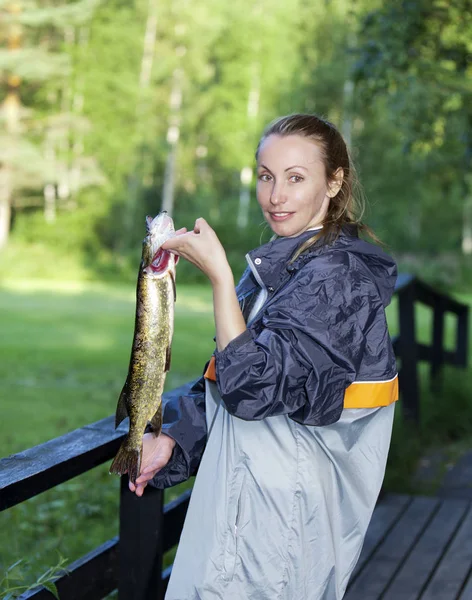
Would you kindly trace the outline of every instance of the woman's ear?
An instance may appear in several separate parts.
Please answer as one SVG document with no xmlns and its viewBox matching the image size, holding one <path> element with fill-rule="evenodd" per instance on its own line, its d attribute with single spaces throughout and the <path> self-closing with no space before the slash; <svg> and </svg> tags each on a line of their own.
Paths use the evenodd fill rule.
<svg viewBox="0 0 472 600">
<path fill-rule="evenodd" d="M 333 176 L 333 178 L 329 184 L 327 194 L 330 198 L 334 198 L 337 194 L 341 188 L 343 181 L 344 176 L 344 172 L 341 167 L 336 170 Z"/>
</svg>

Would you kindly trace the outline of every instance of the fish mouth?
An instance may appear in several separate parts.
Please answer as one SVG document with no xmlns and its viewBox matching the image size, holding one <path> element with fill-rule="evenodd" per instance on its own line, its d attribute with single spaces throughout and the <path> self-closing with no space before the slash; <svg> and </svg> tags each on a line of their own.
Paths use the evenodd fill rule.
<svg viewBox="0 0 472 600">
<path fill-rule="evenodd" d="M 156 277 L 164 276 L 167 271 L 173 271 L 177 262 L 177 257 L 168 251 L 162 248 L 164 243 L 175 235 L 173 221 L 164 210 L 154 218 L 150 216 L 146 216 L 146 224 L 147 234 L 143 242 L 142 265 L 147 274 Z"/>
<path fill-rule="evenodd" d="M 169 268 L 169 264 L 171 255 L 169 251 L 159 248 L 154 257 L 150 265 L 151 270 L 154 274 L 158 275 L 162 274 Z"/>
</svg>

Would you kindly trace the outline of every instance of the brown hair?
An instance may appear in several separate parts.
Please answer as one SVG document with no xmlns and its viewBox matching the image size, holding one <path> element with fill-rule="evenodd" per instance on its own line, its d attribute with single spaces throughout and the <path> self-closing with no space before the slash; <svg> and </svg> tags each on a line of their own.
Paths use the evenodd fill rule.
<svg viewBox="0 0 472 600">
<path fill-rule="evenodd" d="M 339 235 L 343 227 L 347 225 L 356 225 L 359 232 L 367 233 L 375 242 L 381 243 L 370 228 L 361 222 L 362 215 L 364 210 L 364 199 L 356 173 L 346 144 L 342 136 L 336 127 L 328 121 L 315 115 L 307 114 L 294 114 L 283 117 L 279 117 L 268 125 L 259 142 L 256 152 L 256 161 L 263 141 L 272 135 L 284 136 L 298 135 L 311 139 L 320 147 L 325 168 L 327 185 L 332 182 L 338 169 L 342 167 L 344 175 L 340 190 L 330 201 L 327 213 L 322 223 L 323 229 L 303 244 L 291 260 L 295 260 L 299 255 L 318 241 L 328 244 L 333 242 Z"/>
</svg>

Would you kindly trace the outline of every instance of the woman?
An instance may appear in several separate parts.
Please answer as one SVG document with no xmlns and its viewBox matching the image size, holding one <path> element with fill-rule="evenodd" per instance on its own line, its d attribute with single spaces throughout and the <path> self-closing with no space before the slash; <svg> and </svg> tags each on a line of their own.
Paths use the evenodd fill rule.
<svg viewBox="0 0 472 600">
<path fill-rule="evenodd" d="M 129 488 L 140 496 L 147 482 L 160 488 L 178 483 L 198 471 L 169 586 L 166 600 L 278 600 L 337 600 L 342 598 L 359 554 L 384 475 L 398 390 L 396 367 L 384 311 L 394 290 L 396 264 L 379 248 L 357 238 L 357 230 L 367 229 L 354 217 L 353 170 L 344 141 L 333 125 L 313 115 L 293 115 L 275 120 L 264 133 L 256 153 L 258 174 L 257 197 L 264 216 L 277 238 L 247 255 L 248 267 L 235 291 L 232 273 L 217 235 L 203 219 L 197 219 L 194 230 L 167 241 L 165 247 L 191 261 L 209 277 L 213 290 L 217 348 L 204 375 L 185 394 L 171 399 L 165 406 L 163 433 L 155 440 L 150 433 L 145 436 L 143 466 L 136 485 Z"/>
</svg>

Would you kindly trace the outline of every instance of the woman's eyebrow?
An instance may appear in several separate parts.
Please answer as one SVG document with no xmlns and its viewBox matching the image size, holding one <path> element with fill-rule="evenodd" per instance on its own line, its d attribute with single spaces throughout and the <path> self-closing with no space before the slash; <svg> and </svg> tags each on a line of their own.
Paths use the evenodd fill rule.
<svg viewBox="0 0 472 600">
<path fill-rule="evenodd" d="M 300 165 L 294 165 L 290 167 L 289 167 L 284 170 L 284 172 L 286 172 L 292 169 L 296 168 L 300 168 L 308 171 L 309 170 L 305 167 Z M 263 169 L 264 169 L 270 172 L 270 170 L 266 165 L 262 164 L 258 166 L 258 168 Z"/>
<path fill-rule="evenodd" d="M 305 170 L 309 170 L 305 167 L 300 165 L 294 165 L 290 167 L 289 166 L 286 170 L 285 168 L 285 172 L 295 168 L 300 168 Z"/>
</svg>

